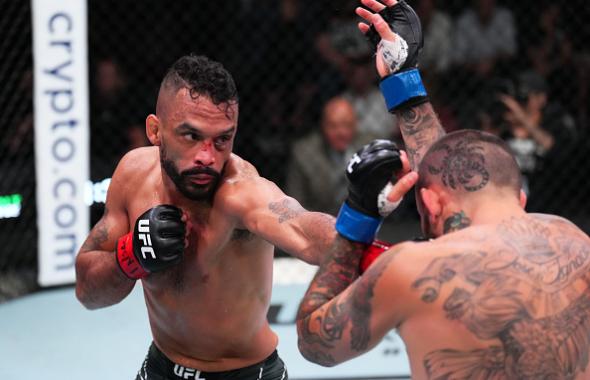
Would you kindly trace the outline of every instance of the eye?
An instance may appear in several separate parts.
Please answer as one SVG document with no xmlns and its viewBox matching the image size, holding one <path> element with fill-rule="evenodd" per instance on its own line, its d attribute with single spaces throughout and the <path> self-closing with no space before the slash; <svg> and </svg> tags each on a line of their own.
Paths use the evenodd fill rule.
<svg viewBox="0 0 590 380">
<path fill-rule="evenodd" d="M 182 134 L 182 136 L 185 140 L 192 141 L 196 141 L 200 138 L 199 137 L 197 134 L 193 133 L 186 133 Z"/>
<path fill-rule="evenodd" d="M 223 147 L 227 142 L 231 140 L 231 135 L 224 135 L 217 137 L 214 142 L 217 147 Z"/>
</svg>

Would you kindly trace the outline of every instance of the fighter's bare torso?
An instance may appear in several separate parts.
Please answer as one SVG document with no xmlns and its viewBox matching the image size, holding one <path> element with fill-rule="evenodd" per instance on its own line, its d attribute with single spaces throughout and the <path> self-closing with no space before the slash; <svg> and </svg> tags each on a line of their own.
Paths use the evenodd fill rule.
<svg viewBox="0 0 590 380">
<path fill-rule="evenodd" d="M 234 154 L 229 159 L 212 204 L 189 201 L 176 204 L 164 187 L 158 149 L 151 147 L 133 151 L 130 167 L 122 168 L 127 177 L 123 198 L 131 231 L 136 220 L 145 210 L 160 204 L 174 204 L 182 209 L 188 217 L 189 243 L 181 263 L 160 273 L 153 273 L 142 281 L 149 319 L 155 343 L 170 359 L 182 365 L 207 371 L 219 371 L 243 367 L 264 360 L 277 346 L 277 336 L 270 330 L 266 317 L 271 295 L 273 246 L 261 238 L 246 230 L 240 219 L 229 211 L 242 191 L 254 191 L 257 181 L 261 180 L 254 167 Z"/>
</svg>

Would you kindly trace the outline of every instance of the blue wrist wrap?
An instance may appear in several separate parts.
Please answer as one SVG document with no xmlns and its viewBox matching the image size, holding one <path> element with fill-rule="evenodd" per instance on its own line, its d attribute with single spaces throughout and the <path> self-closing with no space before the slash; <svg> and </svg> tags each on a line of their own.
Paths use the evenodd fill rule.
<svg viewBox="0 0 590 380">
<path fill-rule="evenodd" d="M 335 227 L 338 232 L 349 240 L 370 244 L 373 240 L 382 223 L 383 219 L 369 216 L 355 210 L 344 203 L 341 208 L 338 215 Z"/>
<path fill-rule="evenodd" d="M 413 98 L 420 97 L 426 97 L 427 95 L 426 91 L 422 82 L 420 74 L 418 69 L 414 69 L 405 71 L 388 76 L 380 82 L 380 88 L 385 100 L 387 108 L 390 112 L 396 109 L 400 105 Z"/>
</svg>

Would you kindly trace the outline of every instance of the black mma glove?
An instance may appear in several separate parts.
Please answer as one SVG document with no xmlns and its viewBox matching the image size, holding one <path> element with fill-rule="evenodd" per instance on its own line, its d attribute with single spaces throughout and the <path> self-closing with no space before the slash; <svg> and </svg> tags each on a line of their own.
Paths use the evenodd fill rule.
<svg viewBox="0 0 590 380">
<path fill-rule="evenodd" d="M 407 57 L 405 61 L 397 71 L 400 72 L 418 67 L 418 58 L 424 44 L 424 40 L 419 17 L 413 9 L 403 0 L 402 0 L 392 7 L 387 7 L 379 12 L 382 17 L 389 25 L 393 32 L 403 39 L 407 45 Z M 375 48 L 381 43 L 381 37 L 372 25 L 370 29 L 366 34 L 366 36 Z"/>
<path fill-rule="evenodd" d="M 336 223 L 336 230 L 347 239 L 359 242 L 371 243 L 379 228 L 384 217 L 388 215 L 398 205 L 387 201 L 387 195 L 392 184 L 396 181 L 395 173 L 403 168 L 399 149 L 393 142 L 386 140 L 375 140 L 365 146 L 352 157 L 346 169 L 346 175 L 349 183 L 348 188 L 348 196 L 339 213 Z"/>
<path fill-rule="evenodd" d="M 392 7 L 387 7 L 379 13 L 398 37 L 395 41 L 387 41 L 382 39 L 373 26 L 369 30 L 365 35 L 374 46 L 379 48 L 383 58 L 392 73 L 382 79 L 380 86 L 390 112 L 401 109 L 414 106 L 428 101 L 427 94 L 417 69 L 419 56 L 424 44 L 424 40 L 420 20 L 417 14 L 404 0 L 400 1 Z"/>
<path fill-rule="evenodd" d="M 125 235 L 118 240 L 116 254 L 118 264 L 125 275 L 132 279 L 142 278 L 153 272 L 157 272 L 179 263 L 182 259 L 184 251 L 185 233 L 186 227 L 182 219 L 182 211 L 177 207 L 170 205 L 160 205 L 150 209 L 138 217 L 133 231 Z"/>
</svg>

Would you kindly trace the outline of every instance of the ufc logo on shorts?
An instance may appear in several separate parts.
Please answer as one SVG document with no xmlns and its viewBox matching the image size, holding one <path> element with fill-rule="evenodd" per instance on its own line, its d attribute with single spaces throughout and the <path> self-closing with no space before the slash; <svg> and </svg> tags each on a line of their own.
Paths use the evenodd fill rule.
<svg viewBox="0 0 590 380">
<path fill-rule="evenodd" d="M 205 380 L 207 379 L 205 378 L 201 378 L 200 375 L 200 371 L 192 368 L 187 368 L 177 364 L 175 364 L 174 369 L 174 374 L 179 377 L 183 379 Z"/>
<path fill-rule="evenodd" d="M 149 227 L 149 219 L 141 219 L 138 223 L 138 233 L 139 231 L 138 237 L 142 243 L 141 252 L 144 259 L 146 259 L 146 253 L 150 253 L 152 258 L 156 260 L 156 256 L 154 251 L 152 245 Z"/>
<path fill-rule="evenodd" d="M 352 173 L 353 171 L 353 166 L 360 163 L 362 161 L 360 157 L 355 153 L 350 160 L 347 167 L 347 171 L 348 173 Z"/>
</svg>

